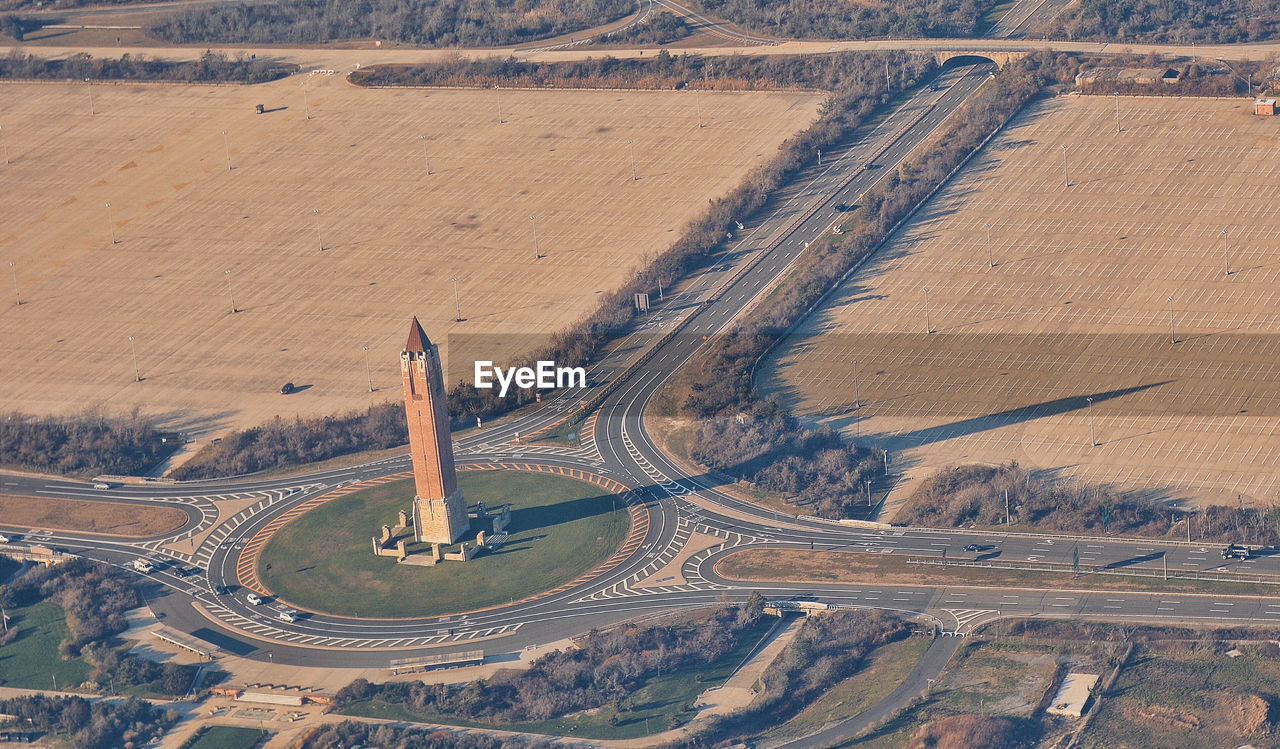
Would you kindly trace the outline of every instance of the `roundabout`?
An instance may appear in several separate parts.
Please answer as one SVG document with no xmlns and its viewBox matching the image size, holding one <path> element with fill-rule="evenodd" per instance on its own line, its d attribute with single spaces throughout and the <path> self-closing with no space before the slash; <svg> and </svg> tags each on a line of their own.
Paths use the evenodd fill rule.
<svg viewBox="0 0 1280 749">
<path fill-rule="evenodd" d="M 413 497 L 413 482 L 409 477 L 357 485 L 305 511 L 270 534 L 256 558 L 259 587 L 289 606 L 305 611 L 360 618 L 414 618 L 473 611 L 524 599 L 530 590 L 550 590 L 575 580 L 612 557 L 627 536 L 630 525 L 625 499 L 597 484 L 555 473 L 521 470 L 474 470 L 461 473 L 458 481 L 468 496 L 492 506 L 513 505 L 506 539 L 468 562 L 446 562 L 431 567 L 397 563 L 394 558 L 371 554 L 371 535 L 377 531 L 376 518 L 393 518 Z"/>
</svg>

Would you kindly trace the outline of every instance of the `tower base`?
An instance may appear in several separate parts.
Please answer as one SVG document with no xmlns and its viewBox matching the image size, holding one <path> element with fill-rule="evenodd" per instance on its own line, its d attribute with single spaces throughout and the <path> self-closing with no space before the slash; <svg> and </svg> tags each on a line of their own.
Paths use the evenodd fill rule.
<svg viewBox="0 0 1280 749">
<path fill-rule="evenodd" d="M 423 543 L 451 544 L 456 542 L 469 532 L 470 526 L 466 504 L 460 487 L 444 499 L 424 499 L 416 495 L 413 501 L 413 518 L 416 541 Z"/>
</svg>

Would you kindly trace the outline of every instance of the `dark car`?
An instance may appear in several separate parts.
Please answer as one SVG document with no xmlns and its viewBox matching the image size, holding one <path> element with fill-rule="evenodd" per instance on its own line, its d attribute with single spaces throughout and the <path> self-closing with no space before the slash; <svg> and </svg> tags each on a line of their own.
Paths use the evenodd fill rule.
<svg viewBox="0 0 1280 749">
<path fill-rule="evenodd" d="M 969 552 L 977 552 L 982 551 L 985 547 L 978 544 L 969 544 L 964 547 L 964 551 Z"/>
<path fill-rule="evenodd" d="M 291 394 L 296 388 L 295 384 L 291 382 L 287 382 L 280 388 L 280 393 L 286 395 Z"/>
</svg>

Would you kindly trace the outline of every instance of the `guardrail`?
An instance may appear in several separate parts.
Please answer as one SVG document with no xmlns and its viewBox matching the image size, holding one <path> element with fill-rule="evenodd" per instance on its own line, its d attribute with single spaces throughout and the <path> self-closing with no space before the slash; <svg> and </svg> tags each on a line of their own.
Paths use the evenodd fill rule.
<svg viewBox="0 0 1280 749">
<path fill-rule="evenodd" d="M 1259 574 L 1249 576 L 1226 572 L 1215 574 L 1176 570 L 1167 571 L 1158 569 L 1127 567 L 1112 567 L 1100 565 L 1079 565 L 1078 569 L 1074 565 L 1066 563 L 1025 563 L 908 558 L 905 563 L 914 565 L 976 569 L 998 569 L 1016 571 L 1031 571 L 1060 573 L 1075 573 L 1079 575 L 1108 575 L 1113 576 L 1159 578 L 1170 581 L 1177 580 L 1198 580 L 1216 582 L 1232 582 L 1267 585 L 1280 585 L 1280 576 Z"/>
</svg>

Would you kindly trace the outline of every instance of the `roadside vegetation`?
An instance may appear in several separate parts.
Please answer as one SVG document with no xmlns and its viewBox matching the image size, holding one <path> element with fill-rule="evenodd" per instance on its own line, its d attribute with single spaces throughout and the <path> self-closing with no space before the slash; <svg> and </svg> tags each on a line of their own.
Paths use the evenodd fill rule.
<svg viewBox="0 0 1280 749">
<path fill-rule="evenodd" d="M 97 412 L 65 417 L 49 416 L 40 417 L 11 412 L 0 418 L 0 466 L 10 468 L 77 476 L 89 476 L 97 474 L 137 474 L 146 472 L 179 446 L 176 436 L 160 432 L 153 420 L 135 412 L 113 419 Z"/>
<path fill-rule="evenodd" d="M 692 33 L 693 29 L 683 16 L 678 16 L 668 11 L 661 11 L 652 14 L 644 21 L 608 34 L 602 35 L 598 41 L 607 44 L 659 45 L 668 44 L 686 38 Z"/>
<path fill-rule="evenodd" d="M 902 0 L 891 3 L 873 3 L 856 0 L 776 0 L 766 3 L 755 0 L 697 0 L 695 7 L 759 33 L 797 38 L 840 39 L 946 37 L 970 37 L 982 35 L 984 15 L 997 4 L 997 0 L 957 0 L 941 3 L 924 0 Z"/>
<path fill-rule="evenodd" d="M 0 588 L 0 603 L 13 618 L 7 633 L 0 637 L 0 685 L 42 689 L 57 688 L 144 694 L 182 695 L 190 686 L 196 668 L 172 663 L 159 664 L 128 653 L 114 637 L 127 629 L 125 612 L 142 604 L 128 573 L 80 558 L 56 565 L 31 569 Z"/>
<path fill-rule="evenodd" d="M 1116 42 L 1145 42 L 1183 44 L 1193 43 L 1206 44 L 1252 42 L 1273 39 L 1280 35 L 1280 6 L 1268 0 L 1082 0 L 1072 4 L 1037 34 L 1059 39 Z"/>
<path fill-rule="evenodd" d="M 132 696 L 124 701 L 90 701 L 80 697 L 52 697 L 33 695 L 0 700 L 0 714 L 16 716 L 21 731 L 33 730 L 47 735 L 56 741 L 56 745 L 77 749 L 116 749 L 146 746 L 160 738 L 176 721 L 177 716 Z"/>
<path fill-rule="evenodd" d="M 708 612 L 679 616 L 652 623 L 622 625 L 608 630 L 592 632 L 578 641 L 576 648 L 552 652 L 535 661 L 528 670 L 502 672 L 490 678 L 459 684 L 428 684 L 420 682 L 390 682 L 376 685 L 359 679 L 336 694 L 336 707 L 345 713 L 375 717 L 424 720 L 598 738 L 630 738 L 664 730 L 687 722 L 694 714 L 689 705 L 697 694 L 727 677 L 777 621 L 762 614 L 763 600 L 758 597 L 742 605 L 727 605 Z"/>
<path fill-rule="evenodd" d="M 159 39 L 178 44 L 213 42 L 274 44 L 290 44 L 373 39 L 425 46 L 490 46 L 511 45 L 572 33 L 610 22 L 636 10 L 635 0 L 525 0 L 516 3 L 500 0 L 370 0 L 359 5 L 310 0 L 284 0 L 266 4 L 214 5 L 194 8 L 166 18 L 148 30 Z"/>
<path fill-rule="evenodd" d="M 196 61 L 164 61 L 126 53 L 119 58 L 96 58 L 86 53 L 78 53 L 65 58 L 43 58 L 14 51 L 0 58 L 0 79 L 9 80 L 104 81 L 109 80 L 150 81 L 169 81 L 187 83 L 231 82 L 242 83 L 259 83 L 279 79 L 289 74 L 293 70 L 265 59 L 254 59 L 244 55 L 229 57 L 223 53 L 206 52 Z M 0 22 L 0 30 L 21 40 L 22 21 L 9 17 Z"/>
<path fill-rule="evenodd" d="M 1001 466 L 969 465 L 944 469 L 920 483 L 896 518 L 906 524 L 930 527 L 1000 527 L 1098 535 L 1107 534 L 1178 539 L 1187 537 L 1189 523 L 1191 539 L 1262 545 L 1280 544 L 1280 510 L 1237 506 L 1209 505 L 1193 513 L 1172 512 L 1158 504 L 1113 491 L 1108 487 L 1058 479 L 1011 464 Z M 1007 493 L 1010 525 L 1005 525 Z"/>
</svg>

